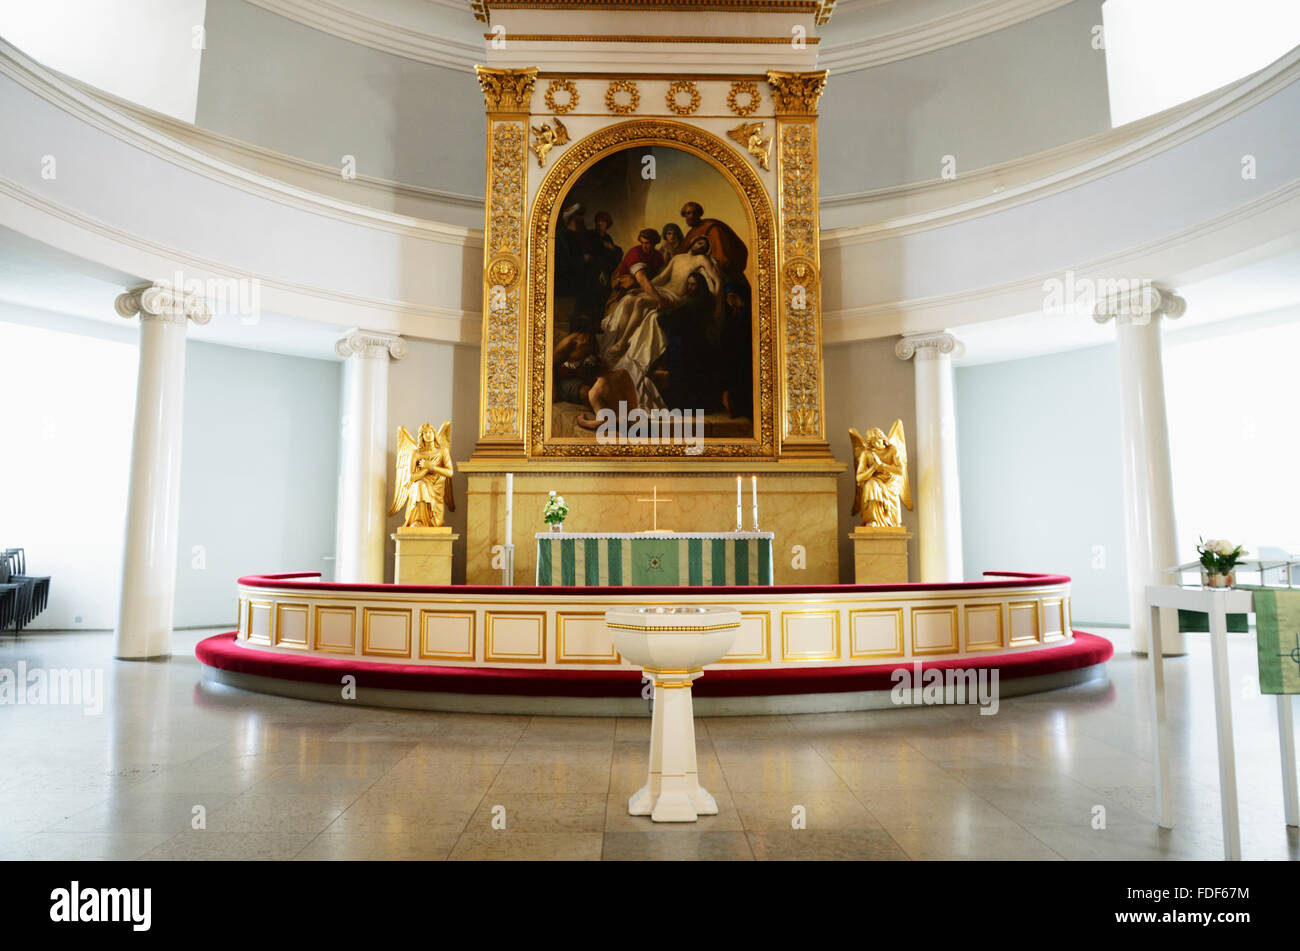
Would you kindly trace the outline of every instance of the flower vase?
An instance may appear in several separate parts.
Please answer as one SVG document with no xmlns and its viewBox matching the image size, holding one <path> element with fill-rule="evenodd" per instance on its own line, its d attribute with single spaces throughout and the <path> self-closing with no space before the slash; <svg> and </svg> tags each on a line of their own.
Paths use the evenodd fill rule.
<svg viewBox="0 0 1300 951">
<path fill-rule="evenodd" d="M 563 532 L 563 522 L 552 522 L 548 524 L 551 532 Z"/>
<path fill-rule="evenodd" d="M 1235 571 L 1230 571 L 1226 573 L 1210 572 L 1206 569 L 1202 567 L 1201 572 L 1201 581 L 1203 587 L 1212 588 L 1231 588 L 1235 586 Z"/>
</svg>

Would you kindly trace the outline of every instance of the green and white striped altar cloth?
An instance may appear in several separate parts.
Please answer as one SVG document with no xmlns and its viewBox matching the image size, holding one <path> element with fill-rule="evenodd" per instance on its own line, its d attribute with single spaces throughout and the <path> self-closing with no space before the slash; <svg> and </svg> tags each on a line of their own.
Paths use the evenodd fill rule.
<svg viewBox="0 0 1300 951">
<path fill-rule="evenodd" d="M 773 585 L 773 533 L 753 532 L 683 533 L 591 533 L 537 532 L 537 586 L 700 586 Z"/>
</svg>

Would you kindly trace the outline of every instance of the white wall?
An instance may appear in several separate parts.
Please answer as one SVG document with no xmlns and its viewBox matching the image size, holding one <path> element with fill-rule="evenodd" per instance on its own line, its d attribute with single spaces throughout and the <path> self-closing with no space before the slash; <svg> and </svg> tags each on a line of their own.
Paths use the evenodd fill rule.
<svg viewBox="0 0 1300 951">
<path fill-rule="evenodd" d="M 328 35 L 239 0 L 207 0 L 207 49 L 204 53 L 196 125 L 290 155 L 338 167 L 346 154 L 356 157 L 356 173 L 460 194 L 483 195 L 486 169 L 482 154 L 485 125 L 483 99 L 473 72 L 447 69 L 383 53 Z"/>
<path fill-rule="evenodd" d="M 233 625 L 236 615 L 236 580 L 240 575 L 289 571 L 331 571 L 336 517 L 340 363 L 191 342 L 187 346 L 175 626 Z"/>
<path fill-rule="evenodd" d="M 888 338 L 824 347 L 823 359 L 825 382 L 826 430 L 834 458 L 850 464 L 838 481 L 838 536 L 840 579 L 841 583 L 854 583 L 854 555 L 848 535 L 860 521 L 850 514 L 854 491 L 848 428 L 856 428 L 860 433 L 873 426 L 888 430 L 894 419 L 903 419 L 905 432 L 915 445 L 915 392 L 913 364 L 899 359 L 893 351 L 898 338 Z M 917 561 L 916 538 L 909 541 L 909 560 L 915 581 Z M 916 531 L 915 515 L 904 510 L 903 524 L 914 536 Z M 917 472 L 914 460 L 909 465 L 913 479 Z"/>
<path fill-rule="evenodd" d="M 1072 577 L 1072 615 L 1076 623 L 1128 624 L 1126 587 L 1117 353 L 1113 344 L 1046 356 L 956 369 L 955 385 L 964 559 L 968 577 L 986 570 L 1061 572 Z"/>
<path fill-rule="evenodd" d="M 1119 126 L 1182 103 L 1262 69 L 1300 43 L 1300 5 L 1293 0 L 1106 0 L 1103 4 L 1110 108 L 1113 124 Z"/>
<path fill-rule="evenodd" d="M 110 93 L 187 122 L 194 122 L 199 83 L 205 0 L 8 0 L 0 5 L 0 35 L 43 64 Z"/>
<path fill-rule="evenodd" d="M 339 363 L 190 342 L 187 347 L 175 625 L 183 627 L 232 624 L 235 616 L 236 577 L 257 572 L 330 569 L 324 557 L 333 553 L 338 439 Z M 52 577 L 50 605 L 32 627 L 39 629 L 111 629 L 116 623 L 135 394 L 138 329 L 125 321 L 113 324 L 0 305 L 0 373 L 12 402 L 3 427 L 4 464 L 0 466 L 0 547 L 25 547 L 29 573 Z"/>
<path fill-rule="evenodd" d="M 847 74 L 831 76 L 820 105 L 819 152 L 823 195 L 851 194 L 912 182 L 940 179 L 943 155 L 955 157 L 956 174 L 1048 149 L 1110 128 L 1105 53 L 1092 48 L 1092 28 L 1101 23 L 1100 0 L 1078 0 L 1061 8 L 988 35 L 930 53 Z"/>
<path fill-rule="evenodd" d="M 136 340 L 130 329 L 25 310 L 0 303 L 0 376 L 7 394 L 0 463 L 0 547 L 24 547 L 28 574 L 51 577 L 49 605 L 32 627 L 60 629 L 107 629 L 115 625 L 136 383 Z"/>
</svg>

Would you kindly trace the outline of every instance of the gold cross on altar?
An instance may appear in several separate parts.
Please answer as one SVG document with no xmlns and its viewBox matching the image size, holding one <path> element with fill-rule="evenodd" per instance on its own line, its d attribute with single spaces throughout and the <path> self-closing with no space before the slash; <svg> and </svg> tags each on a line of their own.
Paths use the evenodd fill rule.
<svg viewBox="0 0 1300 951">
<path fill-rule="evenodd" d="M 657 485 L 653 490 L 653 497 L 638 499 L 635 501 L 642 502 L 648 502 L 653 504 L 653 527 L 652 532 L 659 532 L 657 525 L 657 505 L 663 503 L 674 501 L 670 499 L 658 499 L 657 494 Z"/>
</svg>

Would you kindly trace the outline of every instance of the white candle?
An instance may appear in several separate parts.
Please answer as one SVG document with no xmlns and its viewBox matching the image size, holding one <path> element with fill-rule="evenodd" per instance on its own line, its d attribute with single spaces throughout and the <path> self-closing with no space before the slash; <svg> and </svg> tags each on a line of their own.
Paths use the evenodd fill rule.
<svg viewBox="0 0 1300 951">
<path fill-rule="evenodd" d="M 738 474 L 737 481 L 736 523 L 736 531 L 739 532 L 742 530 L 742 477 Z"/>
<path fill-rule="evenodd" d="M 752 500 L 753 522 L 753 531 L 757 532 L 759 530 L 758 517 L 757 484 L 757 478 L 754 474 L 752 477 Z"/>
<path fill-rule="evenodd" d="M 506 478 L 506 491 L 505 544 L 509 546 L 512 542 L 512 513 L 513 491 L 513 473 L 507 473 Z"/>
</svg>

